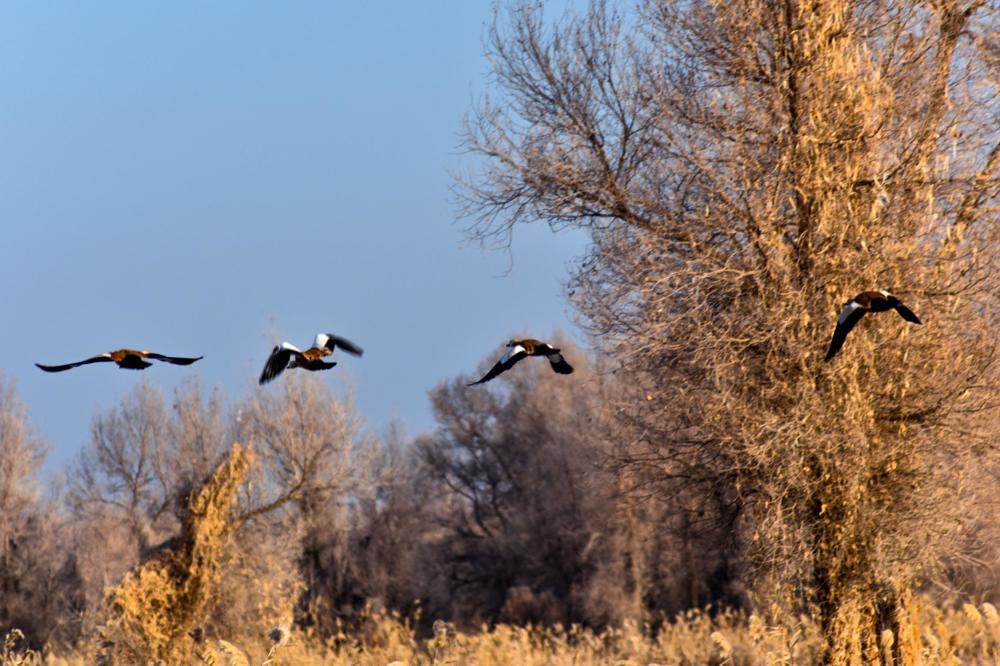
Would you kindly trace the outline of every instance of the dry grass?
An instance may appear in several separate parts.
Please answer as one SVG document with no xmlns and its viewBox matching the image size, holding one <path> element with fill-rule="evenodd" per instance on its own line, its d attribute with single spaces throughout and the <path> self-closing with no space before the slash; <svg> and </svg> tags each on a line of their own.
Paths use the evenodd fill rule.
<svg viewBox="0 0 1000 666">
<path fill-rule="evenodd" d="M 419 639 L 410 623 L 396 615 L 370 614 L 360 632 L 351 635 L 341 632 L 325 641 L 293 632 L 273 631 L 254 645 L 217 640 L 207 642 L 193 663 L 233 665 L 237 664 L 367 666 L 453 664 L 514 665 L 573 664 L 577 666 L 703 665 L 778 664 L 815 664 L 822 644 L 816 625 L 808 618 L 783 616 L 775 623 L 766 622 L 761 616 L 726 612 L 714 616 L 693 610 L 664 625 L 657 633 L 628 623 L 624 628 L 595 632 L 580 627 L 540 629 L 503 625 L 465 633 L 446 626 L 431 639 Z M 996 664 L 1000 658 L 1000 618 L 992 604 L 966 605 L 962 609 L 921 608 L 917 630 L 922 664 Z M 15 664 L 74 666 L 93 662 L 86 655 L 19 655 L 5 653 L 0 666 Z M 881 648 L 888 651 L 897 638 L 884 631 Z"/>
<path fill-rule="evenodd" d="M 239 489 L 246 479 L 254 459 L 251 449 L 234 444 L 228 457 L 216 470 L 209 480 L 191 496 L 181 535 L 127 576 L 121 584 L 107 594 L 108 619 L 100 634 L 101 654 L 111 661 L 142 661 L 152 659 L 175 663 L 187 656 L 191 646 L 187 634 L 203 621 L 217 590 L 221 573 L 219 565 L 234 525 L 234 509 Z"/>
</svg>

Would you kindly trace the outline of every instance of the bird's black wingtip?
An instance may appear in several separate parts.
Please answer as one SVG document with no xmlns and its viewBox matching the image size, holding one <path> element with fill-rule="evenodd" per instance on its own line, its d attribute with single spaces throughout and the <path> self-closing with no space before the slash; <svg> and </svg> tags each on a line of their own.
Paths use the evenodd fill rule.
<svg viewBox="0 0 1000 666">
<path fill-rule="evenodd" d="M 550 364 L 553 371 L 559 374 L 566 375 L 573 373 L 574 369 L 565 359 L 562 355 L 557 352 L 556 354 L 549 357 Z"/>
<path fill-rule="evenodd" d="M 920 325 L 922 322 L 914 312 L 902 303 L 898 303 L 895 307 L 898 314 L 905 320 L 911 323 Z"/>
</svg>

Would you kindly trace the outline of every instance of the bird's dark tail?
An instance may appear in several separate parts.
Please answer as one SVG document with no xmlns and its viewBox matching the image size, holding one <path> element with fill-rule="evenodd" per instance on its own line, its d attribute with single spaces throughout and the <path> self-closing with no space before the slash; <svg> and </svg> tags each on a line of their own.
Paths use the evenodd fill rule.
<svg viewBox="0 0 1000 666">
<path fill-rule="evenodd" d="M 328 362 L 318 359 L 313 361 L 304 361 L 300 360 L 298 367 L 300 367 L 310 371 L 318 371 L 331 369 L 338 364 L 334 361 Z"/>
</svg>

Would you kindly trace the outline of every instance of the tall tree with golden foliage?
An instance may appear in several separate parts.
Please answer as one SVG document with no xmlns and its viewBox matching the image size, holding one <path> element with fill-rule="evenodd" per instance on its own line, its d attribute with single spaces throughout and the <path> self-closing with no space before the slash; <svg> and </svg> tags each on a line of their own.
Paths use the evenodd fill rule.
<svg viewBox="0 0 1000 666">
<path fill-rule="evenodd" d="M 634 376 L 637 390 L 619 406 L 636 440 L 625 455 L 643 475 L 711 486 L 740 510 L 747 561 L 757 566 L 757 593 L 811 608 L 825 630 L 828 663 L 917 659 L 910 623 L 912 588 L 946 554 L 965 527 L 960 498 L 973 466 L 991 444 L 983 413 L 997 404 L 998 184 L 998 56 L 995 5 L 978 0 L 742 0 L 738 2 L 643 0 L 634 13 L 616 12 L 597 1 L 584 14 L 547 25 L 539 3 L 518 5 L 494 24 L 487 37 L 499 99 L 479 103 L 468 121 L 467 146 L 485 159 L 483 169 L 465 182 L 464 195 L 478 237 L 506 239 L 517 223 L 537 221 L 588 230 L 594 243 L 573 279 L 574 298 L 593 330 Z M 924 327 L 911 326 L 893 315 L 866 317 L 831 363 L 822 360 L 841 305 L 864 289 L 888 289 L 903 298 L 924 319 Z"/>
</svg>

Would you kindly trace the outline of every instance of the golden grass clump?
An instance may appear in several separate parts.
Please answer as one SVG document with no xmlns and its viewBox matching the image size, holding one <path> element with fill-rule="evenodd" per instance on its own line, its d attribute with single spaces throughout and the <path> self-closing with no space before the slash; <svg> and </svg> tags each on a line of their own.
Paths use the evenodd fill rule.
<svg viewBox="0 0 1000 666">
<path fill-rule="evenodd" d="M 656 629 L 631 623 L 599 632 L 577 626 L 541 628 L 504 625 L 463 632 L 440 620 L 434 637 L 419 638 L 412 622 L 397 614 L 368 610 L 362 627 L 357 632 L 341 632 L 325 639 L 281 626 L 249 643 L 223 640 L 204 641 L 191 657 L 180 661 L 169 659 L 164 663 L 236 665 L 357 666 L 437 666 L 447 664 L 494 666 L 554 666 L 563 664 L 577 666 L 758 666 L 769 666 L 819 663 L 826 647 L 816 622 L 808 616 L 745 614 L 728 610 L 713 615 L 700 609 L 683 613 Z M 913 652 L 899 650 L 901 639 L 886 628 L 878 637 L 868 663 L 936 666 L 999 663 L 1000 659 L 1000 624 L 990 619 L 997 612 L 991 604 L 972 606 L 980 620 L 966 607 L 946 608 L 922 603 L 915 609 L 914 634 Z M 25 665 L 80 666 L 94 662 L 87 655 L 27 655 L 0 662 L 0 666 Z M 113 663 L 136 663 L 127 659 Z"/>
<path fill-rule="evenodd" d="M 101 644 L 105 646 L 105 656 L 114 660 L 148 661 L 163 660 L 171 664 L 190 656 L 191 643 L 188 633 L 202 623 L 220 576 L 219 566 L 231 531 L 234 527 L 234 513 L 239 489 L 246 479 L 254 459 L 252 449 L 234 444 L 228 456 L 201 488 L 192 493 L 180 535 L 172 540 L 149 560 L 127 575 L 121 584 L 105 595 L 109 618 L 101 634 Z"/>
<path fill-rule="evenodd" d="M 825 646 L 817 623 L 808 617 L 787 615 L 766 621 L 760 616 L 727 611 L 712 615 L 704 611 L 687 611 L 656 630 L 633 623 L 599 632 L 576 626 L 541 628 L 502 625 L 472 633 L 457 631 L 420 641 L 410 625 L 393 614 L 372 616 L 381 644 L 349 640 L 324 643 L 291 643 L 282 663 L 381 666 L 397 661 L 410 666 L 440 664 L 480 664 L 486 666 L 513 664 L 532 666 L 571 664 L 576 666 L 621 665 L 764 665 L 820 663 Z M 993 664 L 1000 660 L 1000 624 L 976 620 L 961 608 L 948 609 L 921 603 L 915 627 L 917 651 L 900 650 L 901 639 L 888 630 L 883 631 L 873 646 L 872 663 L 897 664 L 957 665 L 962 664 Z M 991 606 L 984 604 L 975 610 L 988 618 Z"/>
<path fill-rule="evenodd" d="M 12 628 L 4 636 L 0 653 L 0 666 L 19 666 L 37 663 L 38 655 L 27 647 L 24 634 L 18 628 Z"/>
</svg>

